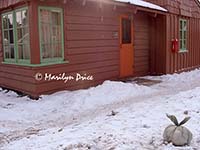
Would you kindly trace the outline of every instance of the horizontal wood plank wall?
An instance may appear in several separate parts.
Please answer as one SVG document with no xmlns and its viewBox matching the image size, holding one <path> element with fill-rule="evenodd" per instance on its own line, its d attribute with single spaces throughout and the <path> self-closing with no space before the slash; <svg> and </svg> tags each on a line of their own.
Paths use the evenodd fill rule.
<svg viewBox="0 0 200 150">
<path fill-rule="evenodd" d="M 133 22 L 134 20 L 134 72 L 136 76 L 145 75 L 149 74 L 150 70 L 149 66 L 150 66 L 149 62 L 150 54 L 150 29 L 149 24 L 150 26 L 150 21 L 149 16 L 144 13 L 140 12 L 138 12 L 134 17 Z"/>
<path fill-rule="evenodd" d="M 106 4 L 95 1 L 86 1 L 86 3 L 80 3 L 80 1 L 63 1 L 59 1 L 59 3 L 55 3 L 55 1 L 38 1 L 40 7 L 41 6 L 62 7 L 64 11 L 64 34 L 65 60 L 69 61 L 69 63 L 39 67 L 25 67 L 13 65 L 1 65 L 0 81 L 2 79 L 1 85 L 35 95 L 41 95 L 39 94 L 49 93 L 65 89 L 70 89 L 72 90 L 96 85 L 103 82 L 105 80 L 117 79 L 119 76 L 119 40 L 118 36 L 119 26 L 119 15 L 126 14 L 133 14 L 133 7 L 116 6 L 111 4 Z M 134 75 L 136 76 L 149 74 L 150 68 L 149 70 L 150 36 L 150 23 L 149 14 L 142 12 L 137 12 L 133 19 L 134 21 L 134 49 L 135 57 Z M 80 82 L 69 81 L 65 83 L 62 81 L 37 81 L 33 78 L 37 72 L 44 74 L 46 73 L 54 75 L 58 75 L 62 73 L 66 73 L 66 75 L 76 75 L 76 73 L 85 74 L 94 76 L 94 81 L 78 81 Z"/>
<path fill-rule="evenodd" d="M 38 1 L 38 5 L 43 6 L 58 7 L 62 7 L 64 11 L 64 34 L 65 60 L 69 61 L 69 63 L 38 67 L 25 67 L 17 65 L 0 64 L 0 86 L 9 88 L 24 92 L 33 96 L 35 96 L 46 93 L 49 93 L 61 90 L 68 89 L 75 90 L 73 89 L 85 88 L 99 84 L 106 80 L 118 79 L 119 75 L 119 40 L 118 36 L 119 26 L 119 15 L 123 14 L 132 13 L 132 8 L 121 6 L 117 7 L 114 5 L 103 4 L 100 2 L 88 1 L 84 4 L 79 1 L 59 1 L 59 3 L 55 3 L 55 1 Z M 42 73 L 43 75 L 46 73 L 57 75 L 64 73 L 75 76 L 76 73 L 85 74 L 94 76 L 94 81 L 88 81 L 70 82 L 65 83 L 62 81 L 35 81 L 35 73 Z M 0 52 L 0 60 L 2 61 L 3 57 L 2 48 L 2 39 L 0 45 L 1 45 Z M 144 61 L 148 62 L 145 57 Z"/>
<path fill-rule="evenodd" d="M 157 15 L 156 17 L 151 17 L 151 22 L 150 26 L 151 30 L 150 39 L 150 49 L 151 53 L 150 60 L 150 72 L 152 75 L 156 75 L 163 74 L 165 73 L 166 59 L 166 39 L 166 33 L 165 16 L 161 15 Z"/>
<path fill-rule="evenodd" d="M 199 24 L 200 26 L 200 8 L 196 1 L 194 0 L 146 0 L 148 1 L 157 4 L 166 8 L 169 12 L 167 16 L 166 23 L 167 24 L 166 29 L 167 33 L 166 38 L 166 61 L 166 73 L 182 72 L 183 71 L 189 70 L 200 67 L 200 45 L 198 40 L 200 35 Z M 179 39 L 179 20 L 180 18 L 184 18 L 188 20 L 188 31 L 187 46 L 188 52 L 184 53 L 172 53 L 171 50 L 172 45 L 171 44 L 172 39 L 176 39 L 175 38 Z"/>
<path fill-rule="evenodd" d="M 0 81 L 0 86 L 16 90 L 24 92 L 28 94 L 34 95 L 35 91 L 35 80 L 34 75 L 35 77 L 35 72 L 29 67 L 25 67 L 13 65 L 7 65 L 3 64 L 5 65 L 0 65 Z"/>
<path fill-rule="evenodd" d="M 65 45 L 65 59 L 70 63 L 59 65 L 36 68 L 35 72 L 48 73 L 59 75 L 61 73 L 66 73 L 66 75 L 71 75 L 75 76 L 77 73 L 90 75 L 94 76 L 94 81 L 69 81 L 66 83 L 55 81 L 43 81 L 37 82 L 37 94 L 47 93 L 65 89 L 71 90 L 72 89 L 84 88 L 96 85 L 103 82 L 104 80 L 117 79 L 119 76 L 119 39 L 113 34 L 118 33 L 119 29 L 119 15 L 115 9 L 113 5 L 103 4 L 99 2 L 86 1 L 86 4 L 79 1 L 68 1 L 64 6 L 64 23 Z M 45 1 L 44 4 L 48 4 Z"/>
<path fill-rule="evenodd" d="M 66 52 L 65 57 L 71 63 L 57 67 L 46 67 L 38 68 L 38 71 L 58 74 L 64 71 L 70 75 L 77 73 L 75 72 L 93 74 L 95 79 L 93 82 L 68 82 L 67 85 L 56 82 L 38 82 L 37 93 L 52 91 L 65 88 L 74 89 L 85 87 L 101 83 L 107 79 L 116 79 L 119 74 L 119 43 L 118 39 L 113 38 L 113 33 L 118 31 L 119 25 L 118 15 L 124 11 L 119 12 L 119 10 L 116 11 L 112 5 L 106 5 L 99 3 L 86 1 L 86 4 L 75 1 L 68 1 L 65 5 L 65 48 Z M 197 28 L 199 25 L 199 20 L 191 17 L 197 17 L 199 13 L 196 3 L 192 2 L 177 0 L 172 1 L 170 0 L 149 0 L 159 4 L 167 8 L 170 13 L 167 18 L 169 27 L 163 28 L 156 30 L 160 32 L 169 31 L 167 35 L 163 34 L 163 40 L 167 43 L 157 43 L 156 48 L 156 67 L 157 71 L 167 73 L 179 72 L 190 68 L 197 67 L 200 63 L 198 58 L 199 56 L 199 45 L 195 40 L 199 35 Z M 149 51 L 150 43 L 149 36 L 150 32 L 148 28 L 149 23 L 147 15 L 142 17 L 146 19 L 141 19 L 138 12 L 134 19 L 135 28 L 134 26 L 135 42 L 134 41 L 135 58 L 135 73 L 139 75 L 148 74 L 149 70 Z M 178 24 L 179 22 L 179 16 L 187 17 L 189 21 L 189 33 L 188 37 L 192 37 L 188 40 L 189 53 L 171 53 L 171 40 L 175 38 L 179 38 Z M 165 26 L 160 22 L 165 20 L 161 17 L 155 23 L 156 26 Z M 188 8 L 193 6 L 196 8 L 191 12 Z M 158 57 L 164 61 L 161 66 Z M 162 35 L 156 35 L 161 37 Z M 165 58 L 161 58 L 165 56 Z"/>
</svg>

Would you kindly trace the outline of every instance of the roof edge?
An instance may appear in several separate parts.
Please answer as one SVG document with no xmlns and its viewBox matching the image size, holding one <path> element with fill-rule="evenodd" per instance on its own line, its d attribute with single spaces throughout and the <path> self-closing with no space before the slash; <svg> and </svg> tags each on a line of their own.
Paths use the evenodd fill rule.
<svg viewBox="0 0 200 150">
<path fill-rule="evenodd" d="M 168 10 L 167 9 L 160 6 L 156 4 L 149 2 L 148 2 L 144 0 L 113 0 L 116 2 L 124 3 L 131 4 L 137 6 L 146 8 L 155 10 L 164 12 L 168 12 Z"/>
<path fill-rule="evenodd" d="M 200 1 L 198 0 L 194 0 L 199 7 L 200 7 Z"/>
</svg>

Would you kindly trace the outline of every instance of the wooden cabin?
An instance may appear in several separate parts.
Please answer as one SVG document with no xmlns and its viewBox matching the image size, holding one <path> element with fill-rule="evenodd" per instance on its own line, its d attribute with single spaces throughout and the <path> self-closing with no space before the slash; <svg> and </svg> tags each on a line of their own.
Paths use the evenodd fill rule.
<svg viewBox="0 0 200 150">
<path fill-rule="evenodd" d="M 129 77 L 166 74 L 198 68 L 200 64 L 200 4 L 198 0 L 0 0 L 1 25 L 0 34 L 0 87 L 11 89 L 30 95 L 35 98 L 42 94 L 47 94 L 66 89 L 71 90 L 85 88 L 97 85 L 106 80 L 118 80 Z M 81 76 L 79 80 L 76 80 L 77 75 Z"/>
</svg>

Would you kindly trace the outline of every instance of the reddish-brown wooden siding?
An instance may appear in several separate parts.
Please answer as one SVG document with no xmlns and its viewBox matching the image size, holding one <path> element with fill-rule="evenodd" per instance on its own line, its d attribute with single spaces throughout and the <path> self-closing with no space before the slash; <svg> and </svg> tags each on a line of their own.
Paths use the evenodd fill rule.
<svg viewBox="0 0 200 150">
<path fill-rule="evenodd" d="M 31 5 L 30 10 L 33 12 L 37 11 L 37 6 L 41 5 L 48 6 L 63 7 L 64 12 L 65 54 L 65 59 L 70 63 L 64 64 L 47 66 L 43 67 L 25 67 L 13 65 L 7 65 L 3 64 L 1 65 L 0 84 L 6 87 L 25 92 L 34 96 L 35 95 L 47 93 L 60 90 L 61 89 L 71 89 L 84 88 L 101 83 L 105 80 L 110 79 L 117 79 L 119 75 L 119 43 L 118 38 L 113 37 L 113 32 L 118 32 L 119 28 L 119 20 L 117 13 L 113 10 L 113 6 L 109 5 L 106 5 L 100 8 L 100 3 L 93 2 L 89 2 L 84 6 L 79 1 L 68 2 L 67 4 L 51 2 L 40 2 L 36 5 L 35 0 Z M 42 81 L 40 82 L 35 80 L 34 75 L 38 72 L 45 73 L 49 73 L 58 75 L 61 73 L 66 73 L 66 75 L 71 75 L 75 76 L 76 73 L 92 75 L 94 76 L 94 81 L 74 82 L 76 81 L 71 82 L 63 83 L 63 81 Z M 32 53 L 32 62 L 38 63 L 37 59 L 39 58 L 38 55 L 39 50 L 36 41 L 38 36 L 36 28 L 34 26 L 31 33 L 32 38 L 31 43 L 32 49 L 36 49 Z M 0 55 L 1 61 L 3 59 L 2 55 Z M 34 18 L 37 19 L 37 16 L 34 15 Z M 2 52 L 2 47 L 0 53 Z"/>
<path fill-rule="evenodd" d="M 199 9 L 200 4 L 199 4 L 198 0 L 144 0 L 150 2 L 151 2 L 155 4 L 157 4 L 167 9 L 169 13 L 174 14 L 186 16 L 191 17 L 200 18 L 200 7 Z"/>
<path fill-rule="evenodd" d="M 149 16 L 143 13 L 137 13 L 134 17 L 134 69 L 135 73 L 137 76 L 141 75 L 145 75 L 149 74 L 149 67 L 150 45 L 150 27 L 149 29 L 150 21 Z"/>
<path fill-rule="evenodd" d="M 167 58 L 169 63 L 165 64 L 169 66 L 167 71 L 168 73 L 179 72 L 185 70 L 192 69 L 198 67 L 199 67 L 200 63 L 200 55 L 199 50 L 200 52 L 200 46 L 198 40 L 200 32 L 199 28 L 200 16 L 200 9 L 196 2 L 193 0 L 194 1 L 187 0 L 179 1 L 181 0 L 176 0 L 173 4 L 168 2 L 169 4 L 168 8 L 172 8 L 174 9 L 169 9 L 170 12 L 174 14 L 168 14 L 168 21 L 170 22 L 168 26 L 169 35 L 168 36 L 168 41 L 170 41 L 175 38 L 179 39 L 179 20 L 180 18 L 184 18 L 188 20 L 187 45 L 188 52 L 184 53 L 173 53 L 169 50 Z M 169 46 L 167 47 L 171 48 L 171 43 L 168 42 Z"/>
<path fill-rule="evenodd" d="M 166 32 L 165 27 L 166 29 L 165 20 L 165 16 L 161 15 L 157 15 L 156 17 L 152 17 L 151 19 L 150 26 L 151 30 L 150 37 L 150 73 L 153 74 L 157 75 L 160 74 L 164 74 L 166 70 L 165 65 L 166 67 Z"/>
<path fill-rule="evenodd" d="M 187 18 L 188 22 L 187 46 L 188 52 L 180 53 L 172 53 L 169 48 L 167 59 L 168 59 L 168 61 L 167 65 L 169 66 L 167 71 L 168 73 L 179 72 L 185 70 L 196 68 L 200 66 L 200 45 L 198 41 L 200 33 L 199 26 L 200 25 L 200 21 L 199 19 L 191 18 Z M 178 28 L 179 24 L 179 20 L 181 17 L 174 15 L 170 14 L 172 15 L 168 15 L 169 25 L 168 30 L 169 32 L 168 41 L 170 41 L 175 38 L 179 39 L 179 33 Z M 170 48 L 171 44 L 172 43 L 168 42 Z"/>
<path fill-rule="evenodd" d="M 147 0 L 147 1 L 155 3 L 168 9 L 169 12 L 166 18 L 166 46 L 166 50 L 164 51 L 166 60 L 165 72 L 163 73 L 170 73 L 179 72 L 196 68 L 200 66 L 200 45 L 198 41 L 200 33 L 199 24 L 200 26 L 200 11 L 199 2 L 192 0 Z M 176 38 L 179 39 L 179 20 L 180 18 L 184 18 L 188 20 L 187 45 L 188 52 L 184 53 L 175 53 L 171 52 L 171 41 Z M 160 60 L 164 59 L 162 58 L 162 56 Z"/>
<path fill-rule="evenodd" d="M 108 79 L 118 79 L 119 75 L 120 52 L 119 41 L 117 34 L 119 30 L 119 16 L 123 14 L 133 15 L 134 29 L 134 72 L 133 76 L 145 75 L 150 73 L 153 74 L 158 74 L 178 72 L 192 68 L 199 67 L 200 63 L 200 46 L 197 39 L 199 39 L 200 33 L 199 27 L 200 23 L 200 9 L 195 0 L 145 0 L 167 8 L 170 11 L 166 14 L 159 14 L 158 11 L 144 12 L 148 9 L 139 10 L 127 4 L 118 6 L 114 4 L 97 1 L 78 1 L 50 0 L 46 1 L 32 0 L 28 3 L 23 3 L 19 0 L 0 1 L 0 8 L 4 12 L 10 9 L 8 6 L 17 7 L 20 5 L 28 5 L 30 11 L 31 31 L 30 35 L 31 39 L 31 64 L 40 64 L 39 38 L 37 22 L 38 18 L 37 7 L 42 5 L 60 7 L 64 9 L 64 46 L 65 50 L 64 54 L 65 60 L 69 61 L 69 63 L 38 67 L 26 67 L 15 65 L 0 64 L 0 86 L 3 86 L 21 91 L 36 96 L 41 94 L 54 92 L 60 90 L 67 89 L 74 90 L 72 89 L 84 88 L 98 84 Z M 93 75 L 95 80 L 91 81 L 84 81 L 76 82 L 68 81 L 66 84 L 61 81 L 35 81 L 34 76 L 37 72 L 55 74 L 66 73 L 66 75 L 75 75 L 77 73 Z M 188 20 L 188 53 L 175 53 L 171 52 L 171 40 L 179 37 L 178 25 L 180 16 Z M 2 45 L 2 40 L 0 37 L 0 61 L 2 62 L 3 58 Z"/>
<path fill-rule="evenodd" d="M 17 90 L 22 91 L 31 95 L 34 95 L 35 93 L 35 82 L 34 75 L 35 75 L 33 70 L 28 67 L 17 66 L 13 65 L 0 65 L 0 70 L 1 70 L 0 74 L 1 84 L 2 87 L 5 87 Z"/>
<path fill-rule="evenodd" d="M 17 90 L 36 96 L 41 94 L 54 92 L 59 90 L 68 89 L 72 90 L 96 85 L 106 80 L 118 79 L 119 75 L 119 57 L 120 53 L 119 43 L 119 39 L 116 35 L 119 30 L 119 15 L 126 14 L 132 15 L 136 12 L 134 7 L 128 7 L 129 5 L 116 6 L 112 4 L 98 2 L 96 1 L 88 1 L 84 4 L 79 1 L 62 1 L 51 0 L 47 1 L 32 1 L 29 3 L 30 17 L 31 18 L 30 22 L 34 22 L 38 20 L 37 7 L 40 6 L 54 6 L 63 8 L 64 12 L 64 34 L 65 60 L 69 61 L 69 63 L 54 65 L 39 67 L 25 67 L 14 65 L 1 64 L 0 67 L 1 70 L 0 75 L 0 85 Z M 155 36 L 156 30 L 154 23 L 156 23 L 157 18 L 152 18 L 155 14 L 138 11 L 133 17 L 134 27 L 134 72 L 133 76 L 146 75 L 150 73 L 150 68 L 151 48 L 155 48 L 159 49 L 159 46 L 150 44 L 152 38 L 151 34 Z M 61 73 L 66 73 L 66 75 L 71 75 L 75 76 L 76 73 L 92 75 L 95 79 L 92 81 L 78 81 L 80 82 L 69 81 L 65 83 L 62 81 L 37 81 L 33 78 L 37 72 L 44 74 L 47 73 L 55 75 L 59 75 Z M 31 40 L 31 60 L 32 64 L 36 64 L 40 63 L 39 56 L 39 41 L 38 27 L 31 24 L 31 34 L 30 32 Z M 0 54 L 0 59 L 3 59 L 2 54 Z M 0 52 L 2 52 L 2 48 Z"/>
<path fill-rule="evenodd" d="M 81 82 L 69 81 L 66 83 L 55 81 L 47 82 L 49 81 L 37 82 L 37 93 L 42 94 L 40 93 L 49 92 L 61 89 L 72 89 L 83 88 L 87 87 L 101 83 L 105 80 L 110 79 L 117 79 L 119 75 L 119 43 L 118 38 L 113 38 L 113 32 L 118 32 L 119 28 L 119 22 L 117 13 L 113 10 L 113 6 L 109 5 L 103 5 L 101 9 L 100 3 L 87 1 L 85 5 L 84 5 L 78 1 L 68 1 L 64 6 L 64 22 L 65 44 L 65 58 L 70 63 L 57 66 L 50 66 L 37 68 L 38 72 L 55 74 L 64 73 L 75 76 L 76 73 L 92 75 L 94 76 L 94 81 L 87 81 Z M 40 4 L 48 5 L 46 2 L 42 3 Z"/>
</svg>

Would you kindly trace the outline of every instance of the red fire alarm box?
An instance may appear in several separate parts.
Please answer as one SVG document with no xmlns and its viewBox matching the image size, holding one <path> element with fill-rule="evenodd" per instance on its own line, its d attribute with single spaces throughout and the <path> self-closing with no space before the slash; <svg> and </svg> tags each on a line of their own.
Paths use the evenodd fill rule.
<svg viewBox="0 0 200 150">
<path fill-rule="evenodd" d="M 178 52 L 178 39 L 172 39 L 172 52 Z"/>
</svg>

